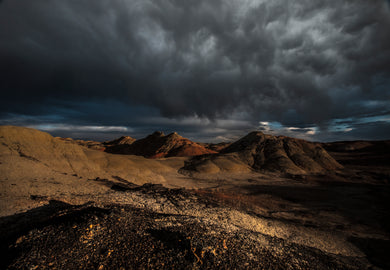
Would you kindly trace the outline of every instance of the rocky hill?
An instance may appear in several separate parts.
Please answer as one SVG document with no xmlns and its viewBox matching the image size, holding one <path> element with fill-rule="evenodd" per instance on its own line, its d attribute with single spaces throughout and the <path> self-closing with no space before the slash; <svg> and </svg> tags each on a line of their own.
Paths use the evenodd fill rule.
<svg viewBox="0 0 390 270">
<path fill-rule="evenodd" d="M 328 154 L 320 144 L 283 136 L 276 136 L 266 135 L 261 132 L 252 132 L 247 135 L 236 142 L 225 148 L 216 156 L 204 156 L 199 158 L 195 158 L 188 162 L 182 171 L 213 172 L 232 170 L 232 164 L 235 164 L 235 169 L 244 171 L 250 168 L 256 171 L 277 172 L 291 174 L 316 174 L 343 168 L 333 157 Z"/>
<path fill-rule="evenodd" d="M 142 139 L 136 141 L 131 144 L 126 144 L 119 147 L 108 147 L 106 150 L 107 152 L 117 154 L 123 154 L 136 155 L 143 156 L 149 158 L 177 157 L 194 156 L 217 153 L 216 151 L 210 150 L 177 134 L 176 132 L 166 135 L 162 132 L 154 132 L 154 133 Z"/>
</svg>

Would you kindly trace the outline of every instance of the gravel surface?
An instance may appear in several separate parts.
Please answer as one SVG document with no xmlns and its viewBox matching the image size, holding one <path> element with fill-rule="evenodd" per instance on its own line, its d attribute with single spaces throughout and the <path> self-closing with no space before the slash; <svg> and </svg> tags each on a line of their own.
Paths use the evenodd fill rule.
<svg viewBox="0 0 390 270">
<path fill-rule="evenodd" d="M 128 203 L 115 203 L 96 201 L 81 205 L 72 205 L 57 201 L 51 201 L 46 205 L 21 214 L 0 219 L 2 254 L 7 254 L 7 259 L 1 262 L 0 269 L 177 269 L 368 269 L 372 266 L 362 257 L 350 257 L 328 253 L 318 249 L 298 244 L 235 225 L 229 225 L 224 221 L 223 213 L 219 218 L 218 213 L 222 211 L 215 200 L 201 197 L 182 189 L 168 189 L 158 185 L 145 185 L 141 187 L 123 187 L 118 191 L 109 194 L 113 201 L 116 193 L 119 201 L 126 197 L 146 198 L 144 208 Z M 197 208 L 192 210 L 193 215 L 189 214 L 188 208 Z M 195 214 L 204 211 L 208 213 L 203 215 Z M 155 207 L 166 204 L 167 208 Z"/>
</svg>

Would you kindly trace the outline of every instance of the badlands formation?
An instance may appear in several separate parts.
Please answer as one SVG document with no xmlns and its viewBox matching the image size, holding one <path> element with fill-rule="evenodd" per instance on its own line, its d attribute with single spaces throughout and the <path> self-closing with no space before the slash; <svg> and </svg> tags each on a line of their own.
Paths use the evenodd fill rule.
<svg viewBox="0 0 390 270">
<path fill-rule="evenodd" d="M 79 268 L 88 269 L 173 269 L 389 269 L 389 213 L 390 145 L 389 141 L 373 142 L 314 143 L 288 137 L 267 135 L 260 132 L 252 132 L 236 142 L 213 145 L 193 142 L 174 133 L 166 135 L 158 131 L 139 141 L 127 136 L 108 142 L 97 142 L 58 138 L 34 129 L 10 126 L 0 126 L 0 249 L 6 257 L 0 264 L 1 269 L 43 269 L 48 268 L 71 269 Z"/>
</svg>

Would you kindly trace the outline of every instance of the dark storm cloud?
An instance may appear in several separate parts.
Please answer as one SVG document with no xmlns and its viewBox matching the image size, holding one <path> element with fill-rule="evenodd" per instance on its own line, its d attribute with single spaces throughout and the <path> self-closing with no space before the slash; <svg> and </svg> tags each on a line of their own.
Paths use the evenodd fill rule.
<svg viewBox="0 0 390 270">
<path fill-rule="evenodd" d="M 246 128 L 256 127 L 259 121 L 275 121 L 286 127 L 299 127 L 306 133 L 314 125 L 325 131 L 333 119 L 383 115 L 390 107 L 390 14 L 388 2 L 383 0 L 329 1 L 296 1 L 216 0 L 212 1 L 144 0 L 45 1 L 5 0 L 0 3 L 0 86 L 2 97 L 0 101 L 0 117 L 5 121 L 13 115 L 35 116 L 46 122 L 55 122 L 50 117 L 57 116 L 64 122 L 74 125 L 92 124 L 101 125 L 136 126 L 146 130 L 157 123 L 149 120 L 157 118 L 163 128 L 183 124 L 180 119 L 211 119 L 211 123 L 202 125 L 202 132 L 219 136 L 223 131 L 210 131 L 211 126 L 219 127 L 221 119 L 232 119 L 236 125 L 230 129 L 240 128 L 238 119 L 244 121 Z M 198 127 L 195 120 L 182 129 L 190 133 Z M 163 118 L 173 120 L 164 124 Z"/>
</svg>

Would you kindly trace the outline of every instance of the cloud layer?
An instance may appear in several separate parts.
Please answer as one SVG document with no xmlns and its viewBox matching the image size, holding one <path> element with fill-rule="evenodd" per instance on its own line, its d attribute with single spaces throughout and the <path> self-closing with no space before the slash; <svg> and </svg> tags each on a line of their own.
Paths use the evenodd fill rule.
<svg viewBox="0 0 390 270">
<path fill-rule="evenodd" d="M 231 130 L 251 129 L 263 126 L 259 122 L 274 122 L 285 128 L 293 127 L 308 135 L 330 134 L 338 121 L 348 118 L 350 131 L 359 127 L 359 118 L 380 117 L 374 121 L 389 126 L 389 121 L 384 120 L 390 113 L 390 4 L 385 0 L 325 1 L 199 0 L 182 1 L 178 0 L 104 0 L 86 1 L 4 0 L 0 5 L 0 85 L 2 95 L 0 102 L 0 116 L 4 124 L 12 118 L 35 117 L 36 121 L 74 125 L 107 126 L 125 126 L 141 130 L 154 127 L 182 129 L 194 133 L 201 120 L 202 132 L 212 127 L 218 129 L 222 120 L 237 123 Z M 368 132 L 364 138 L 376 137 Z M 191 124 L 183 125 L 186 118 Z"/>
</svg>

